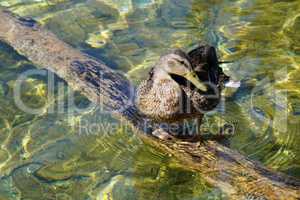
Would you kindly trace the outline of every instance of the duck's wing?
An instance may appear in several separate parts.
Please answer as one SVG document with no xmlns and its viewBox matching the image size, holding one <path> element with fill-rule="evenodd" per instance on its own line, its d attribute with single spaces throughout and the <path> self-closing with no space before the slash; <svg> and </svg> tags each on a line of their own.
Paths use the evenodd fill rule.
<svg viewBox="0 0 300 200">
<path fill-rule="evenodd" d="M 212 46 L 205 44 L 200 44 L 199 46 L 189 52 L 188 55 L 190 57 L 190 61 L 194 69 L 197 73 L 200 79 L 204 81 L 209 81 L 217 85 L 222 84 L 228 81 L 229 81 L 229 76 L 227 76 L 219 65 L 219 63 L 216 52 L 216 49 Z"/>
</svg>

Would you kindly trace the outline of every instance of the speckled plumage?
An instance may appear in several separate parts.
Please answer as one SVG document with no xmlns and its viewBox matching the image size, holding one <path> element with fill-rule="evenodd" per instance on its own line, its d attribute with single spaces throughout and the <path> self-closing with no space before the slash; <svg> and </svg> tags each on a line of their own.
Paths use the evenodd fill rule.
<svg viewBox="0 0 300 200">
<path fill-rule="evenodd" d="M 181 113 L 181 108 L 180 103 L 184 94 L 181 92 L 183 92 L 179 85 L 173 80 L 167 76 L 165 79 L 157 80 L 153 81 L 153 75 L 147 80 L 142 82 L 139 87 L 137 91 L 137 104 L 140 111 L 148 117 L 153 119 L 155 121 L 162 122 L 169 122 L 178 121 Z M 151 70 L 155 73 L 155 67 Z"/>
</svg>

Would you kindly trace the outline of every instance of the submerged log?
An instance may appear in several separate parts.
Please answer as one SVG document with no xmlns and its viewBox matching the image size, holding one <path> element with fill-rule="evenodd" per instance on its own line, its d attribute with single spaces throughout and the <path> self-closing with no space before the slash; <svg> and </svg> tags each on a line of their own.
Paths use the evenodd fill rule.
<svg viewBox="0 0 300 200">
<path fill-rule="evenodd" d="M 285 200 L 300 199 L 300 181 L 281 173 L 270 170 L 258 162 L 250 160 L 246 157 L 216 142 L 212 141 L 191 142 L 175 139 L 168 141 L 162 141 L 146 133 L 144 127 L 145 119 L 139 115 L 136 108 L 132 102 L 133 87 L 126 78 L 110 69 L 102 62 L 83 53 L 60 40 L 53 34 L 42 27 L 32 19 L 27 19 L 16 16 L 9 12 L 4 10 L 0 10 L 0 39 L 11 46 L 22 55 L 26 57 L 36 65 L 51 70 L 67 82 L 70 87 L 80 91 L 91 101 L 104 105 L 106 109 L 110 111 L 119 119 L 128 122 L 136 131 L 138 135 L 144 142 L 162 150 L 175 157 L 187 168 L 199 172 L 206 181 L 212 186 L 220 188 L 228 197 L 228 199 L 254 199 Z"/>
</svg>

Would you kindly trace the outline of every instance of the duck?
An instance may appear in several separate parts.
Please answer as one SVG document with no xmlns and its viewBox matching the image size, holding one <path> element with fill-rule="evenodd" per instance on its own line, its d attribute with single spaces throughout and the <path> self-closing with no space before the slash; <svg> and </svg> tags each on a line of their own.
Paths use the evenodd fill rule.
<svg viewBox="0 0 300 200">
<path fill-rule="evenodd" d="M 159 124 L 166 123 L 180 123 L 185 120 L 196 119 L 199 130 L 204 114 L 216 108 L 220 101 L 222 90 L 225 82 L 230 78 L 224 74 L 222 68 L 220 67 L 215 48 L 209 45 L 200 45 L 187 53 L 180 49 L 176 49 L 160 57 L 158 61 L 151 69 L 146 80 L 141 82 L 137 89 L 136 98 L 135 102 L 139 112 L 146 117 Z M 153 131 L 153 135 L 163 139 L 175 136 L 167 132 L 163 129 L 159 127 Z"/>
</svg>

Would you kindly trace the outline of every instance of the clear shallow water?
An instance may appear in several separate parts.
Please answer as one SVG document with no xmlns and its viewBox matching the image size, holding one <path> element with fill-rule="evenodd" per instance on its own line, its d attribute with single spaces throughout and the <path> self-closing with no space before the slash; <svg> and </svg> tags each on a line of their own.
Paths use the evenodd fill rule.
<svg viewBox="0 0 300 200">
<path fill-rule="evenodd" d="M 300 1 L 232 1 L 162 0 L 158 1 L 144 0 L 60 1 L 20 1 L 0 1 L 0 4 L 21 15 L 33 17 L 38 20 L 63 40 L 87 53 L 103 60 L 110 66 L 127 74 L 132 81 L 137 83 L 147 75 L 147 71 L 161 54 L 173 48 L 189 49 L 201 39 L 217 47 L 221 60 L 231 60 L 235 62 L 222 66 L 227 73 L 236 79 L 242 81 L 242 87 L 236 91 L 226 90 L 226 103 L 219 112 L 207 116 L 203 128 L 213 132 L 217 130 L 216 124 L 235 123 L 236 134 L 231 141 L 231 147 L 254 159 L 262 161 L 265 165 L 299 178 L 300 174 L 300 101 L 299 69 L 300 37 Z M 24 71 L 37 68 L 1 42 L 0 49 L 0 174 L 0 199 L 110 199 L 207 199 L 222 199 L 226 198 L 215 188 L 209 187 L 201 178 L 201 174 L 189 171 L 167 155 L 142 143 L 134 135 L 129 128 L 96 109 L 91 109 L 84 112 L 58 112 L 58 107 L 70 111 L 67 98 L 71 91 L 64 85 L 62 80 L 55 78 L 54 95 L 48 96 L 49 85 L 45 76 L 35 76 L 28 78 L 22 88 L 22 98 L 27 105 L 36 108 L 44 105 L 44 112 L 38 115 L 31 115 L 19 109 L 13 101 L 13 88 L 17 78 Z M 88 130 L 89 135 L 81 134 L 80 123 L 105 124 L 101 128 L 95 127 Z M 88 100 L 76 93 L 74 102 L 80 107 L 86 107 Z M 109 124 L 115 124 L 112 130 Z M 57 112 L 46 112 L 53 109 Z"/>
</svg>

